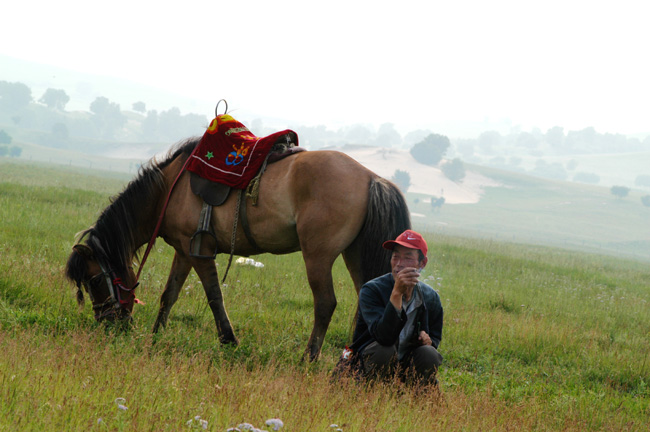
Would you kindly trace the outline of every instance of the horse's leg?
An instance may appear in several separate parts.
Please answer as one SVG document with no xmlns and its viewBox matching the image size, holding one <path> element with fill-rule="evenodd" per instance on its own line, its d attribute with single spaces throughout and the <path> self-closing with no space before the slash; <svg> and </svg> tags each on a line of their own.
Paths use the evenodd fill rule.
<svg viewBox="0 0 650 432">
<path fill-rule="evenodd" d="M 225 308 L 222 292 L 220 288 L 215 262 L 211 259 L 199 258 L 193 258 L 192 265 L 200 278 L 210 307 L 214 317 L 221 343 L 229 343 L 238 344 Z"/>
<path fill-rule="evenodd" d="M 191 269 L 191 263 L 184 257 L 176 253 L 174 257 L 172 265 L 165 288 L 161 296 L 159 313 L 153 328 L 154 333 L 158 332 L 161 326 L 165 326 L 167 322 L 170 310 L 177 300 L 182 287 Z"/>
<path fill-rule="evenodd" d="M 357 295 L 359 294 L 361 287 L 365 281 L 363 281 L 360 246 L 358 241 L 354 241 L 342 254 L 348 271 L 353 281 Z"/>
<path fill-rule="evenodd" d="M 306 267 L 308 279 L 312 291 L 314 302 L 314 326 L 305 351 L 304 356 L 309 358 L 310 361 L 315 361 L 319 356 L 324 339 L 326 333 L 336 306 L 337 302 L 333 286 L 333 281 L 331 272 L 333 263 L 326 258 L 315 256 L 311 258 L 303 252 Z"/>
</svg>

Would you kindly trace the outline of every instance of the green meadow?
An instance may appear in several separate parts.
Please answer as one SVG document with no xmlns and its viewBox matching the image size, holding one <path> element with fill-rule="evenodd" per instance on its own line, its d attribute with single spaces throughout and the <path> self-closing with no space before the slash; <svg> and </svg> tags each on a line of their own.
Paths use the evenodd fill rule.
<svg viewBox="0 0 650 432">
<path fill-rule="evenodd" d="M 150 334 L 173 253 L 160 239 L 143 272 L 133 328 L 125 332 L 93 322 L 89 301 L 81 308 L 75 302 L 75 289 L 63 279 L 63 271 L 76 233 L 91 225 L 112 196 L 120 191 L 131 176 L 112 172 L 14 161 L 0 160 L 0 430 L 43 431 L 159 431 L 200 430 L 225 431 L 246 422 L 267 431 L 266 419 L 279 418 L 284 424 L 283 431 L 493 431 L 516 430 L 555 431 L 645 431 L 650 423 L 650 277 L 643 208 L 637 199 L 622 202 L 595 189 L 570 197 L 559 185 L 535 183 L 529 190 L 491 190 L 469 213 L 460 206 L 446 206 L 435 212 L 409 195 L 411 209 L 427 217 L 413 219 L 430 244 L 429 262 L 422 277 L 440 293 L 446 313 L 441 351 L 445 359 L 439 374 L 440 387 L 405 387 L 399 383 L 361 383 L 351 380 L 332 380 L 330 374 L 344 345 L 350 341 L 356 295 L 341 259 L 335 265 L 334 276 L 338 305 L 317 363 L 301 361 L 313 321 L 312 300 L 300 254 L 253 256 L 263 267 L 233 263 L 223 288 L 227 308 L 240 344 L 236 347 L 220 345 L 212 316 L 198 278 L 192 272 L 164 332 Z M 557 202 L 571 202 L 583 209 L 592 203 L 604 209 L 594 220 L 557 227 L 563 210 L 552 209 Z M 601 248 L 586 233 L 619 217 L 610 209 L 623 206 L 628 228 L 641 227 L 635 238 L 618 226 L 602 233 Z M 502 208 L 505 202 L 534 197 L 530 212 L 513 215 Z M 497 239 L 485 235 L 497 221 L 514 224 Z M 623 257 L 616 257 L 616 243 L 625 243 Z M 217 257 L 218 269 L 225 269 L 228 256 Z M 546 242 L 527 241 L 525 235 L 545 237 Z M 547 235 L 533 234 L 535 226 Z M 548 233 L 558 230 L 557 241 Z M 471 235 L 462 234 L 463 224 Z"/>
</svg>

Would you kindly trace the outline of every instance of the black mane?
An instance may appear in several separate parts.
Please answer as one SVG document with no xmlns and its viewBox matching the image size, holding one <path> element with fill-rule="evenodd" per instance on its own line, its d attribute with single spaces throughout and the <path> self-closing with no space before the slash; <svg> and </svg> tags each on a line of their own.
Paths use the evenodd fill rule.
<svg viewBox="0 0 650 432">
<path fill-rule="evenodd" d="M 137 220 L 138 213 L 142 211 L 142 203 L 157 199 L 165 190 L 164 175 L 162 170 L 183 153 L 187 158 L 201 139 L 194 137 L 181 142 L 171 148 L 167 155 L 160 161 L 153 158 L 141 166 L 137 175 L 124 189 L 121 193 L 111 198 L 109 206 L 105 208 L 93 226 L 79 234 L 78 243 L 85 239 L 85 243 L 92 249 L 94 254 L 119 274 L 125 273 L 126 262 L 132 259 L 139 245 L 136 244 Z M 86 270 L 79 269 L 82 260 L 76 258 L 77 254 L 73 252 L 66 268 L 66 276 L 74 282 L 79 282 Z"/>
</svg>

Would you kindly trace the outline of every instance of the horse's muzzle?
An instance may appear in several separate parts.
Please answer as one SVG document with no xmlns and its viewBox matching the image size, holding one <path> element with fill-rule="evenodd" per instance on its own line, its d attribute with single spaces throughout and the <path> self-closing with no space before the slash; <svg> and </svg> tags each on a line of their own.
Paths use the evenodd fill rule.
<svg viewBox="0 0 650 432">
<path fill-rule="evenodd" d="M 128 325 L 132 324 L 133 320 L 132 314 L 127 310 L 123 308 L 115 309 L 117 308 L 108 308 L 108 309 L 97 314 L 95 316 L 96 321 L 110 324 L 121 325 Z"/>
</svg>

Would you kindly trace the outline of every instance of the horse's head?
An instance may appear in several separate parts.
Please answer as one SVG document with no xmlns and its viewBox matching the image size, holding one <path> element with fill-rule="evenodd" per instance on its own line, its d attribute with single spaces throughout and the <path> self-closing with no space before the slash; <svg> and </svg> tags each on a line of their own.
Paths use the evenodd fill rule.
<svg viewBox="0 0 650 432">
<path fill-rule="evenodd" d="M 136 276 L 130 266 L 124 265 L 123 269 L 111 267 L 107 258 L 102 251 L 94 249 L 101 248 L 100 244 L 93 248 L 92 244 L 75 244 L 66 266 L 66 277 L 77 286 L 77 300 L 79 304 L 83 304 L 84 298 L 82 286 L 88 294 L 93 305 L 94 316 L 97 321 L 122 322 L 131 320 L 131 314 L 135 299 Z"/>
</svg>

